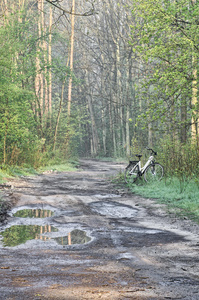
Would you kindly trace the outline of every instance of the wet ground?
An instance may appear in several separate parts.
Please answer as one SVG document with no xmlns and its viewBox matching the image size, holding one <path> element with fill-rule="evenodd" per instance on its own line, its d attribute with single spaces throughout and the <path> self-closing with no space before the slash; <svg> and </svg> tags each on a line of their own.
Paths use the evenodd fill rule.
<svg viewBox="0 0 199 300">
<path fill-rule="evenodd" d="M 92 160 L 82 160 L 80 171 L 72 172 L 44 174 L 36 177 L 24 178 L 19 181 L 15 180 L 9 183 L 12 187 L 11 191 L 7 192 L 7 198 L 12 200 L 15 204 L 6 223 L 0 225 L 0 299 L 6 300 L 47 299 L 65 299 L 69 300 L 94 299 L 122 300 L 127 299 L 181 299 L 194 300 L 199 299 L 199 226 L 188 220 L 181 220 L 173 215 L 168 215 L 164 206 L 156 204 L 152 199 L 144 199 L 138 196 L 129 194 L 127 190 L 122 190 L 113 185 L 108 178 L 124 169 L 124 165 Z"/>
</svg>

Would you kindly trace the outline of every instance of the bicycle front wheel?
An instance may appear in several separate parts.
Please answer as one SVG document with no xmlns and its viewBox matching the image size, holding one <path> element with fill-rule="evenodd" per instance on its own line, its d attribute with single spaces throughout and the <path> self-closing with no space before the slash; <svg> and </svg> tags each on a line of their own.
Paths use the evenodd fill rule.
<svg viewBox="0 0 199 300">
<path fill-rule="evenodd" d="M 139 170 L 138 165 L 129 165 L 125 170 L 125 175 L 124 173 L 125 178 L 125 182 L 128 183 L 133 183 L 137 180 L 139 172 Z"/>
<path fill-rule="evenodd" d="M 144 178 L 146 182 L 153 182 L 160 181 L 162 178 L 164 174 L 164 171 L 163 166 L 158 163 L 152 163 L 154 164 L 150 164 L 146 169 L 144 173 Z"/>
</svg>

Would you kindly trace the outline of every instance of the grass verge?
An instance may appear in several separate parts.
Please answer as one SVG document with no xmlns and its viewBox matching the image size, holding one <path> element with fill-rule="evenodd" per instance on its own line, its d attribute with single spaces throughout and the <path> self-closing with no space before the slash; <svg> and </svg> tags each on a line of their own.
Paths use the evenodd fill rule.
<svg viewBox="0 0 199 300">
<path fill-rule="evenodd" d="M 135 183 L 127 185 L 124 179 L 124 172 L 119 172 L 116 177 L 112 178 L 112 182 L 121 188 L 125 185 L 127 186 L 132 194 L 140 195 L 142 197 L 155 199 L 157 203 L 162 203 L 167 205 L 168 212 L 173 213 L 181 217 L 186 217 L 193 220 L 199 224 L 199 185 L 197 180 L 183 178 L 185 179 L 181 180 L 174 177 L 168 178 L 166 177 L 162 180 L 158 182 L 152 183 L 146 183 L 143 178 L 139 179 Z"/>
<path fill-rule="evenodd" d="M 37 169 L 32 168 L 34 167 L 28 166 L 14 166 L 2 165 L 0 169 L 0 184 L 2 184 L 6 182 L 8 178 L 15 177 L 26 176 L 37 175 L 48 171 L 53 172 L 57 172 L 72 171 L 76 170 L 78 166 L 79 166 L 78 161 L 72 161 L 73 160 L 70 161 L 51 163 L 46 166 L 41 167 Z"/>
<path fill-rule="evenodd" d="M 55 164 L 50 165 L 40 168 L 39 171 L 40 173 L 49 171 L 56 172 L 54 171 L 58 172 L 62 172 L 73 171 L 77 170 L 77 168 L 79 165 L 77 161 L 72 161 L 70 162 L 66 162 Z"/>
<path fill-rule="evenodd" d="M 138 184 L 132 184 L 129 188 L 131 192 L 137 194 L 141 196 L 150 198 L 157 199 L 157 202 L 166 204 L 169 211 L 183 217 L 186 216 L 191 219 L 199 223 L 199 185 L 192 180 L 185 180 L 182 182 L 175 178 L 167 178 L 159 182 L 151 184 L 148 184 L 140 180 Z"/>
</svg>

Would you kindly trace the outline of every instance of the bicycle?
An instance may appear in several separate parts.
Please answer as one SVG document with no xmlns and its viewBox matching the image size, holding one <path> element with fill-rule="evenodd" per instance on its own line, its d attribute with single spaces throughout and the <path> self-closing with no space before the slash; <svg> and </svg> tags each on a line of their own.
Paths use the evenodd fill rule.
<svg viewBox="0 0 199 300">
<path fill-rule="evenodd" d="M 164 169 L 162 165 L 157 162 L 155 162 L 155 158 L 153 157 L 157 155 L 157 153 L 152 149 L 147 147 L 146 149 L 151 151 L 150 157 L 149 157 L 147 161 L 143 167 L 141 165 L 141 159 L 142 155 L 138 154 L 134 155 L 140 160 L 136 161 L 129 161 L 129 163 L 125 170 L 125 175 L 124 173 L 126 183 L 134 183 L 137 179 L 143 175 L 144 175 L 144 180 L 149 183 L 149 182 L 160 181 L 162 178 L 164 174 Z"/>
</svg>

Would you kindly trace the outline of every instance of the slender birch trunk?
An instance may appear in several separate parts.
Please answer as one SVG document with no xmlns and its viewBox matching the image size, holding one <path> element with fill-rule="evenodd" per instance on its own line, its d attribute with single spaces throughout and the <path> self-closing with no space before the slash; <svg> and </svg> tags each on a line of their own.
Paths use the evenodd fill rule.
<svg viewBox="0 0 199 300">
<path fill-rule="evenodd" d="M 70 70 L 72 73 L 73 69 L 73 65 L 74 47 L 74 34 L 75 16 L 75 0 L 72 0 L 72 7 L 71 24 L 71 31 L 70 48 Z M 71 106 L 72 88 L 72 77 L 71 75 L 69 79 L 68 94 L 68 118 L 70 118 L 71 110 Z"/>
<path fill-rule="evenodd" d="M 192 121 L 191 130 L 192 142 L 196 142 L 197 141 L 198 127 L 198 115 L 197 111 L 198 107 L 197 92 L 197 74 L 196 63 L 196 59 L 193 54 L 192 64 L 193 66 L 193 72 L 192 91 L 192 106 L 193 110 L 192 115 Z"/>
<path fill-rule="evenodd" d="M 48 61 L 50 66 L 49 71 L 49 88 L 48 92 L 49 106 L 49 110 L 50 116 L 51 118 L 52 110 L 52 72 L 51 68 L 52 60 L 52 8 L 50 5 L 49 25 L 49 40 L 48 57 Z"/>
<path fill-rule="evenodd" d="M 6 124 L 6 128 L 4 137 L 3 152 L 3 161 L 5 165 L 6 163 L 6 148 L 7 138 L 8 124 Z"/>
<path fill-rule="evenodd" d="M 41 74 L 40 65 L 39 53 L 41 48 L 41 41 L 40 41 L 42 33 L 42 4 L 43 0 L 38 0 L 38 11 L 39 15 L 38 22 L 38 39 L 37 50 L 38 52 L 36 58 L 36 68 L 35 87 L 35 93 L 38 100 L 40 104 L 39 107 L 36 107 L 36 112 L 38 108 L 40 111 L 41 116 L 43 119 L 43 75 Z"/>
<path fill-rule="evenodd" d="M 59 105 L 59 109 L 57 119 L 55 130 L 53 144 L 53 151 L 55 151 L 56 142 L 58 129 L 60 117 L 62 108 L 63 98 L 64 93 L 65 81 L 64 81 L 62 85 L 61 97 Z"/>
<path fill-rule="evenodd" d="M 5 23 L 9 21 L 5 19 L 7 18 L 9 14 L 8 9 L 8 5 L 7 0 L 3 0 L 1 3 L 2 10 L 4 13 L 4 21 Z"/>
<path fill-rule="evenodd" d="M 198 105 L 197 92 L 198 94 L 197 85 L 197 61 L 196 57 L 194 53 L 194 46 L 192 46 L 192 66 L 193 70 L 192 73 L 193 77 L 192 86 L 192 106 L 193 110 L 192 115 L 192 121 L 191 130 L 192 142 L 195 143 L 198 139 Z M 196 3 L 196 0 L 191 0 L 193 7 Z"/>
<path fill-rule="evenodd" d="M 127 74 L 126 85 L 126 117 L 126 152 L 127 156 L 130 156 L 130 131 L 129 126 L 130 110 L 129 91 L 130 89 L 129 84 L 130 86 L 130 66 L 129 57 L 127 60 L 126 70 Z"/>
<path fill-rule="evenodd" d="M 182 143 L 186 143 L 187 137 L 187 132 L 186 128 L 187 120 L 187 107 L 186 102 L 187 101 L 183 100 L 181 106 L 181 126 L 180 135 L 181 141 Z"/>
<path fill-rule="evenodd" d="M 92 138 L 92 144 L 91 148 L 93 152 L 94 156 L 97 155 L 99 146 L 99 140 L 98 136 L 97 129 L 95 121 L 94 113 L 93 108 L 92 99 L 90 95 L 88 97 L 88 105 L 90 113 L 91 119 Z"/>
</svg>

